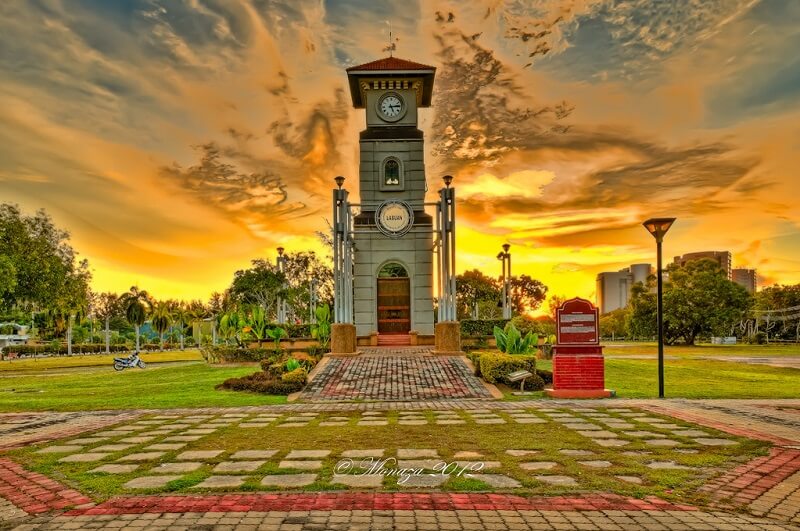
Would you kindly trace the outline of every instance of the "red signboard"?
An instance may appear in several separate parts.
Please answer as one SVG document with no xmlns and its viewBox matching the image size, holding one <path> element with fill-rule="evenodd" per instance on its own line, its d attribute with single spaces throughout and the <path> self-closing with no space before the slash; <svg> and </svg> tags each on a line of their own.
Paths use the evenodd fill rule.
<svg viewBox="0 0 800 531">
<path fill-rule="evenodd" d="M 564 302 L 556 311 L 556 325 L 557 345 L 599 345 L 599 333 L 598 328 L 599 314 L 598 310 L 590 301 L 579 298 L 574 298 Z"/>
</svg>

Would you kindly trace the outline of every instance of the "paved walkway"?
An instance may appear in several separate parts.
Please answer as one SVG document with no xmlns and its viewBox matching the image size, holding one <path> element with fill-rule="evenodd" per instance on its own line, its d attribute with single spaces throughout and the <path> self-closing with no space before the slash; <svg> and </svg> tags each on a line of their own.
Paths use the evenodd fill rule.
<svg viewBox="0 0 800 531">
<path fill-rule="evenodd" d="M 702 509 L 670 504 L 656 498 L 640 500 L 613 494 L 578 494 L 569 496 L 533 497 L 501 493 L 376 492 L 246 493 L 207 495 L 117 496 L 97 506 L 80 493 L 52 479 L 23 469 L 11 460 L 0 457 L 0 526 L 18 524 L 18 529 L 149 528 L 225 529 L 230 528 L 305 529 L 800 529 L 800 400 L 636 400 L 499 402 L 482 400 L 453 399 L 408 402 L 338 403 L 325 402 L 257 407 L 160 410 L 157 422 L 138 418 L 148 411 L 72 413 L 40 413 L 0 415 L 0 445 L 10 446 L 63 438 L 120 424 L 172 437 L 203 437 L 188 432 L 223 429 L 234 424 L 293 424 L 326 422 L 338 411 L 361 411 L 352 425 L 384 424 L 383 411 L 407 411 L 406 415 L 392 415 L 391 424 L 421 418 L 434 429 L 439 421 L 451 422 L 460 420 L 517 423 L 555 421 L 597 443 L 600 431 L 618 428 L 614 440 L 632 440 L 633 432 L 622 425 L 626 422 L 649 423 L 648 431 L 663 433 L 661 440 L 687 441 L 703 435 L 637 411 L 641 409 L 741 436 L 770 441 L 775 445 L 769 455 L 743 464 L 703 487 L 714 496 L 711 508 Z M 105 436 L 132 438 L 144 435 L 117 427 L 105 431 Z M 67 455 L 87 455 L 82 449 L 66 449 Z M 75 507 L 66 514 L 58 515 L 63 507 Z M 83 444 L 108 444 L 102 441 L 91 443 L 85 435 Z M 610 408 L 610 415 L 592 410 Z M 427 409 L 425 416 L 412 413 Z M 166 424 L 176 433 L 167 433 Z"/>
<path fill-rule="evenodd" d="M 300 396 L 301 400 L 324 401 L 361 400 L 391 400 L 404 401 L 437 399 L 492 398 L 490 393 L 483 384 L 472 372 L 462 357 L 426 355 L 430 352 L 427 347 L 379 348 L 363 349 L 361 356 L 344 358 L 328 357 Z"/>
</svg>

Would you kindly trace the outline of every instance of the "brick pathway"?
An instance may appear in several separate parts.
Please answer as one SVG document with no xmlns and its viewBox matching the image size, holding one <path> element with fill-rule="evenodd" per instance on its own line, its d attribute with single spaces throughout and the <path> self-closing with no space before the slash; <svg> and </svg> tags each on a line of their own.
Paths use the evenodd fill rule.
<svg viewBox="0 0 800 531">
<path fill-rule="evenodd" d="M 706 487 L 715 494 L 717 509 L 709 512 L 647 500 L 652 506 L 627 507 L 633 501 L 614 495 L 535 498 L 504 494 L 372 493 L 346 492 L 295 494 L 269 493 L 204 496 L 120 496 L 95 507 L 84 506 L 67 515 L 56 515 L 58 507 L 82 505 L 87 499 L 80 494 L 44 476 L 22 470 L 19 466 L 0 456 L 0 529 L 5 529 L 9 522 L 20 523 L 19 529 L 80 529 L 94 527 L 201 528 L 230 527 L 278 529 L 364 529 L 376 528 L 421 529 L 443 528 L 488 529 L 524 528 L 543 529 L 800 529 L 800 400 L 630 400 L 490 402 L 484 400 L 448 398 L 401 402 L 321 402 L 259 407 L 182 409 L 157 412 L 170 416 L 211 414 L 240 418 L 254 414 L 265 416 L 328 411 L 353 411 L 489 409 L 509 411 L 531 408 L 555 419 L 554 408 L 573 407 L 640 408 L 718 429 L 728 433 L 771 441 L 776 445 L 769 456 L 742 465 Z M 0 415 L 0 448 L 66 437 L 138 417 L 146 410 L 121 412 L 55 413 Z M 744 508 L 754 516 L 730 513 L 735 508 Z M 595 416 L 594 422 L 607 423 L 607 419 Z"/>
<path fill-rule="evenodd" d="M 373 349 L 358 357 L 348 358 L 330 358 L 327 363 L 313 378 L 301 395 L 301 400 L 328 401 L 351 400 L 416 400 L 482 398 L 490 399 L 491 395 L 479 379 L 475 377 L 462 358 L 447 356 L 424 356 L 425 348 Z"/>
</svg>

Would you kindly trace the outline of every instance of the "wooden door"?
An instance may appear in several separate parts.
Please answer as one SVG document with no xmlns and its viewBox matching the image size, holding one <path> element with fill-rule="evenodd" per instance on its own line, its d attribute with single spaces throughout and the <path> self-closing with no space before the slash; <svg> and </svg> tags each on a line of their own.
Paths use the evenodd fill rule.
<svg viewBox="0 0 800 531">
<path fill-rule="evenodd" d="M 378 294 L 377 298 L 378 310 L 378 332 L 382 334 L 407 334 L 410 330 L 410 280 L 406 278 L 378 278 Z"/>
</svg>

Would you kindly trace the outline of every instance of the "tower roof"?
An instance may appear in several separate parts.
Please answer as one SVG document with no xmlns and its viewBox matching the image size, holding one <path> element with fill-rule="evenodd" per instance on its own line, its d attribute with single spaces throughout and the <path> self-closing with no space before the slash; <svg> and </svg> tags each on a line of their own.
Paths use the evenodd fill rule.
<svg viewBox="0 0 800 531">
<path fill-rule="evenodd" d="M 434 79 L 436 68 L 431 66 L 395 57 L 387 57 L 345 69 L 348 76 L 351 95 L 354 107 L 363 108 L 366 100 L 365 91 L 375 80 L 388 80 L 393 83 L 411 80 L 417 91 L 417 102 L 419 106 L 424 107 L 430 106 Z"/>
<path fill-rule="evenodd" d="M 391 56 L 387 58 L 383 58 L 360 65 L 347 68 L 347 72 L 368 71 L 435 71 L 435 67 L 399 58 Z"/>
</svg>

